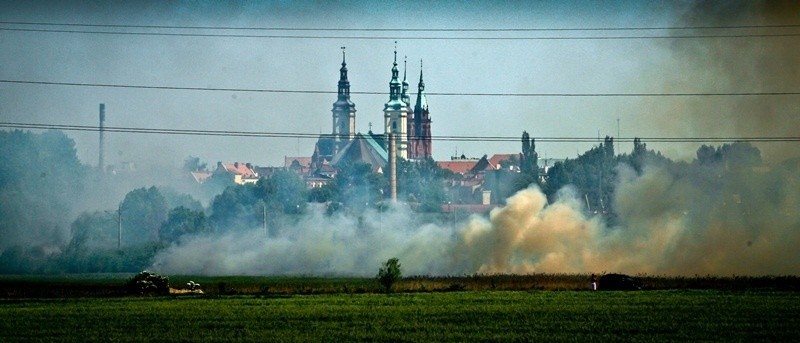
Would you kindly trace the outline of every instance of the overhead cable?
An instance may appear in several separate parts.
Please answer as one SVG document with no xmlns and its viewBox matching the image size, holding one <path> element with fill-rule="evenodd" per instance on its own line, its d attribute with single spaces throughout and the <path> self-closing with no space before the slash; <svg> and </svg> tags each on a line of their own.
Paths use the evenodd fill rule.
<svg viewBox="0 0 800 343">
<path fill-rule="evenodd" d="M 575 93 L 564 92 L 542 93 L 519 93 L 499 92 L 495 93 L 481 92 L 425 92 L 429 96 L 475 96 L 498 97 L 695 97 L 704 96 L 708 97 L 715 96 L 789 96 L 800 95 L 800 91 L 775 91 L 773 92 L 694 92 L 658 93 Z M 311 90 L 271 89 L 247 88 L 201 87 L 142 85 L 95 83 L 43 81 L 0 79 L 0 83 L 23 84 L 53 86 L 68 86 L 114 88 L 163 90 L 206 91 L 237 92 L 272 93 L 305 94 L 337 94 L 338 91 Z M 351 91 L 350 94 L 371 95 L 386 95 L 386 92 L 368 91 Z"/>
<path fill-rule="evenodd" d="M 108 126 L 101 128 L 97 126 L 81 125 L 31 123 L 11 122 L 0 122 L 0 127 L 19 129 L 36 129 L 74 131 L 107 132 L 166 135 L 215 136 L 230 137 L 273 138 L 319 139 L 321 137 L 333 137 L 333 135 L 296 132 L 235 131 L 227 130 L 175 129 L 167 128 L 121 127 Z M 632 142 L 636 139 L 646 142 L 681 143 L 750 142 L 800 142 L 800 136 L 743 136 L 741 137 L 638 137 L 630 138 L 620 137 L 613 140 L 617 142 Z M 519 141 L 520 137 L 502 136 L 453 136 L 441 135 L 439 136 L 431 136 L 431 141 L 488 142 L 514 142 Z M 543 137 L 532 137 L 537 142 L 580 143 L 602 142 L 603 138 L 593 137 L 586 137 L 547 136 Z"/>
</svg>

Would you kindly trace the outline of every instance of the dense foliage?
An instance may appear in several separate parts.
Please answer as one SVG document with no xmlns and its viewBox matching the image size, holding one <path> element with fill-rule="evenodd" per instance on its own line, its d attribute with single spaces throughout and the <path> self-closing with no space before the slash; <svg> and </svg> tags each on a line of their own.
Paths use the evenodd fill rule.
<svg viewBox="0 0 800 343">
<path fill-rule="evenodd" d="M 400 280 L 402 276 L 401 265 L 398 258 L 391 258 L 385 262 L 382 267 L 380 267 L 377 275 L 377 279 L 379 283 L 383 286 L 386 292 L 390 292 L 395 283 Z"/>
<path fill-rule="evenodd" d="M 15 245 L 23 247 L 61 244 L 65 238 L 66 228 L 63 223 L 64 217 L 73 214 L 75 202 L 82 201 L 87 178 L 92 174 L 89 168 L 81 164 L 77 156 L 74 141 L 59 131 L 49 131 L 39 134 L 15 130 L 13 131 L 0 131 L 0 196 L 0 251 Z"/>
<path fill-rule="evenodd" d="M 0 157 L 5 162 L 0 165 L 0 273 L 133 272 L 148 267 L 157 253 L 192 236 L 248 230 L 265 226 L 272 236 L 286 221 L 299 221 L 310 201 L 327 204 L 329 214 L 340 212 L 361 219 L 365 210 L 386 210 L 390 194 L 388 169 L 378 172 L 372 165 L 361 163 L 342 166 L 331 184 L 307 191 L 304 180 L 291 171 L 279 171 L 253 185 L 235 185 L 227 173 L 214 173 L 202 187 L 190 180 L 195 187 L 218 190 L 207 208 L 191 196 L 163 186 L 129 187 L 115 185 L 131 176 L 123 174 L 115 178 L 81 163 L 76 156 L 75 142 L 59 131 L 35 132 L 0 131 Z M 701 146 L 692 162 L 674 162 L 647 148 L 644 142 L 636 138 L 631 154 L 616 154 L 613 138 L 607 137 L 602 143 L 575 158 L 556 163 L 543 178 L 539 175 L 537 157 L 532 140 L 523 140 L 523 153 L 501 162 L 504 169 L 485 173 L 484 188 L 491 190 L 494 204 L 532 184 L 539 184 L 552 202 L 565 188 L 591 212 L 601 214 L 612 224 L 625 224 L 615 208 L 616 190 L 621 177 L 632 174 L 639 176 L 656 167 L 672 178 L 684 181 L 703 192 L 708 202 L 733 200 L 739 207 L 730 207 L 719 217 L 729 217 L 744 206 L 740 194 L 753 194 L 748 188 L 760 187 L 769 192 L 786 192 L 782 181 L 792 177 L 777 175 L 782 168 L 763 168 L 760 151 L 748 143 L 738 142 L 717 147 Z M 397 165 L 398 198 L 417 212 L 431 212 L 434 219 L 447 199 L 444 184 L 452 174 L 440 168 L 433 160 L 411 161 L 400 159 Z M 207 165 L 194 156 L 184 161 L 183 172 L 206 170 Z M 755 199 L 748 199 L 746 211 L 754 211 Z M 455 222 L 456 213 L 448 219 Z"/>
<path fill-rule="evenodd" d="M 236 185 L 227 187 L 222 193 L 214 198 L 210 206 L 210 222 L 215 231 L 220 232 L 249 229 L 264 225 L 264 219 L 271 225 L 281 216 L 289 214 L 299 214 L 305 211 L 307 204 L 307 193 L 304 181 L 295 173 L 288 171 L 278 171 L 270 179 L 261 178 L 255 185 Z"/>
</svg>

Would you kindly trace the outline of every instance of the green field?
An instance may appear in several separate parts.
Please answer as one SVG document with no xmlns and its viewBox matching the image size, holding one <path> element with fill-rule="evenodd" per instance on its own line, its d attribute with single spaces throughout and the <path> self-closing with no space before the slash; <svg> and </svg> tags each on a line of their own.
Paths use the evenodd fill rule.
<svg viewBox="0 0 800 343">
<path fill-rule="evenodd" d="M 343 293 L 302 295 L 240 296 L 130 297 L 37 299 L 0 299 L 0 341 L 209 341 L 232 340 L 255 341 L 510 341 L 691 341 L 704 340 L 727 341 L 800 341 L 800 293 L 776 291 L 671 290 L 666 291 L 604 292 L 574 291 L 501 291 L 428 292 L 382 294 L 353 294 Z"/>
</svg>

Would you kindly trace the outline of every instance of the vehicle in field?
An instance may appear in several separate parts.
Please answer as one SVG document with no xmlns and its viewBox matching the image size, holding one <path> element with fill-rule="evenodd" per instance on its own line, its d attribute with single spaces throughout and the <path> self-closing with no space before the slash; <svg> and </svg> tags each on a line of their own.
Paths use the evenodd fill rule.
<svg viewBox="0 0 800 343">
<path fill-rule="evenodd" d="M 639 280 L 624 274 L 619 274 L 614 273 L 610 274 L 600 275 L 598 289 L 601 290 L 638 290 L 642 289 L 642 284 Z"/>
</svg>

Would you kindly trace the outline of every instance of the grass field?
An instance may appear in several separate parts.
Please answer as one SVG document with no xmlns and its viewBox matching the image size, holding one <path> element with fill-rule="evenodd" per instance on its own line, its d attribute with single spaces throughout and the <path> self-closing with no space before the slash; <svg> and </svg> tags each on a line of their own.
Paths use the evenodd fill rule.
<svg viewBox="0 0 800 343">
<path fill-rule="evenodd" d="M 767 291 L 753 292 L 709 290 L 675 290 L 666 291 L 604 292 L 574 291 L 500 291 L 426 292 L 383 294 L 325 294 L 273 296 L 131 297 L 0 300 L 0 341 L 211 341 L 230 340 L 253 341 L 510 341 L 514 340 L 557 341 L 691 341 L 704 340 L 727 341 L 800 341 L 800 293 Z"/>
<path fill-rule="evenodd" d="M 201 283 L 206 295 L 128 296 L 123 286 L 132 274 L 90 274 L 61 276 L 0 276 L 0 342 L 27 341 L 291 341 L 590 341 L 731 341 L 800 341 L 800 278 L 792 276 L 772 277 L 711 276 L 677 277 L 639 276 L 646 290 L 629 292 L 588 292 L 588 275 L 552 274 L 514 275 L 483 275 L 448 277 L 410 277 L 397 282 L 394 293 L 384 295 L 376 280 L 369 278 L 280 277 L 239 276 L 221 277 L 170 276 L 171 287 L 180 288 L 190 280 Z"/>
<path fill-rule="evenodd" d="M 169 276 L 171 287 L 182 288 L 191 280 L 200 283 L 204 292 L 210 295 L 258 295 L 265 296 L 345 293 L 349 294 L 378 293 L 383 291 L 374 278 L 243 276 L 184 276 Z M 414 276 L 402 279 L 395 286 L 396 292 L 486 291 L 580 290 L 588 290 L 590 276 L 581 274 L 532 274 L 528 275 L 482 275 L 460 276 Z M 37 275 L 0 275 L 0 298 L 49 298 L 122 296 L 126 293 L 123 286 L 134 274 L 77 274 L 47 276 Z M 800 291 L 800 276 L 731 276 L 725 277 L 711 276 L 678 277 L 637 275 L 646 290 L 672 290 L 676 289 L 757 291 Z"/>
</svg>

